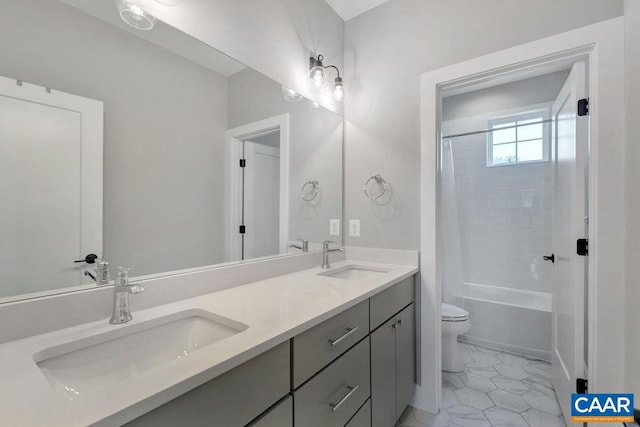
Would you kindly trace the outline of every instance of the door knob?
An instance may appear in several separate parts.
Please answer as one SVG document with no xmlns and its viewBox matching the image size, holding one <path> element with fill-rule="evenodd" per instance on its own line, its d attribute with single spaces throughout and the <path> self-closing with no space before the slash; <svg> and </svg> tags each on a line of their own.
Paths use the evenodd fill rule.
<svg viewBox="0 0 640 427">
<path fill-rule="evenodd" d="M 543 256 L 543 260 L 548 261 L 552 261 L 550 262 L 555 263 L 555 256 L 556 255 L 552 254 L 549 256 Z"/>
</svg>

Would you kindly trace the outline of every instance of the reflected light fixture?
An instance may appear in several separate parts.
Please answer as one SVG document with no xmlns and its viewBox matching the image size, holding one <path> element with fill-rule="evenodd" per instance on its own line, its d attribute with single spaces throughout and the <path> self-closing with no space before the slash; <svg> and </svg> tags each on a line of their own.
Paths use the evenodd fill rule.
<svg viewBox="0 0 640 427">
<path fill-rule="evenodd" d="M 134 4 L 129 0 L 115 0 L 116 7 L 122 20 L 129 25 L 137 29 L 147 31 L 152 29 L 157 21 L 157 18 L 148 13 L 138 6 Z"/>
<path fill-rule="evenodd" d="M 329 83 L 325 71 L 326 69 L 331 68 L 335 69 L 337 73 L 337 76 L 334 81 L 334 89 L 333 96 L 335 101 L 340 102 L 344 101 L 344 94 L 343 79 L 341 78 L 339 69 L 334 65 L 329 65 L 325 66 L 323 63 L 324 57 L 320 54 L 316 57 L 310 55 L 309 70 L 309 88 L 312 93 L 318 94 L 323 93 L 327 90 Z"/>
<path fill-rule="evenodd" d="M 283 85 L 282 88 L 282 93 L 285 100 L 285 101 L 293 103 L 299 102 L 302 98 L 302 95 L 291 89 Z"/>
</svg>

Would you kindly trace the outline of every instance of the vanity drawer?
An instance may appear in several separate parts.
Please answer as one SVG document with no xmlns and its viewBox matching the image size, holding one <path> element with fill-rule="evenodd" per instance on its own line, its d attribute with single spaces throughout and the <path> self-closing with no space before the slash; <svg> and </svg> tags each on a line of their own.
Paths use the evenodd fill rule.
<svg viewBox="0 0 640 427">
<path fill-rule="evenodd" d="M 244 426 L 262 413 L 288 393 L 290 389 L 290 343 L 285 342 L 206 383 L 130 422 L 127 426 L 145 427 L 204 426 Z"/>
<path fill-rule="evenodd" d="M 415 291 L 414 276 L 412 276 L 376 295 L 370 298 L 370 331 L 372 331 L 385 322 L 405 307 L 415 300 Z"/>
<path fill-rule="evenodd" d="M 351 420 L 344 427 L 371 427 L 371 399 L 368 399 L 365 404 L 361 407 Z"/>
<path fill-rule="evenodd" d="M 367 300 L 337 315 L 293 338 L 293 361 L 292 388 L 296 389 L 334 359 L 339 356 L 368 334 L 369 322 L 369 304 Z"/>
<path fill-rule="evenodd" d="M 294 393 L 294 426 L 343 427 L 370 396 L 370 387 L 369 338 L 367 337 L 313 378 Z"/>
</svg>

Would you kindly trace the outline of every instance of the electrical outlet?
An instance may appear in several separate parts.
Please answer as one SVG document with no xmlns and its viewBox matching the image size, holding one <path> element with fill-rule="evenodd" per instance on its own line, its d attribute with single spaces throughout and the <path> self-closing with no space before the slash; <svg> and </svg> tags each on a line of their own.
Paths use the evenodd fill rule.
<svg viewBox="0 0 640 427">
<path fill-rule="evenodd" d="M 332 236 L 339 236 L 340 234 L 340 219 L 330 219 L 330 227 L 329 234 Z"/>
<path fill-rule="evenodd" d="M 360 237 L 360 220 L 358 219 L 352 219 L 350 220 L 349 221 L 349 233 L 350 237 Z"/>
</svg>

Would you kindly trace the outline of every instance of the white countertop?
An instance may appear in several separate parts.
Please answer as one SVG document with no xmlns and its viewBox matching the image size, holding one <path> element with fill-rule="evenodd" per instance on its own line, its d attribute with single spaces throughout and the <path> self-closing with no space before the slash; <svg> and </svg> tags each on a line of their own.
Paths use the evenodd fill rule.
<svg viewBox="0 0 640 427">
<path fill-rule="evenodd" d="M 390 270 L 373 279 L 344 279 L 318 275 L 320 268 L 305 270 L 135 312 L 133 321 L 123 325 L 109 325 L 107 319 L 10 342 L 0 345 L 0 424 L 15 426 L 51 426 L 121 425 L 153 409 L 249 360 L 254 357 L 416 273 L 417 267 L 354 261 L 335 262 L 334 268 L 350 264 L 385 268 Z M 120 328 L 126 328 L 142 322 L 189 309 L 201 309 L 249 325 L 246 330 L 154 369 L 138 374 L 134 380 L 120 382 L 117 387 L 94 390 L 71 399 L 53 388 L 34 361 L 33 355 L 51 347 Z M 143 293 L 133 298 L 145 298 Z"/>
</svg>

